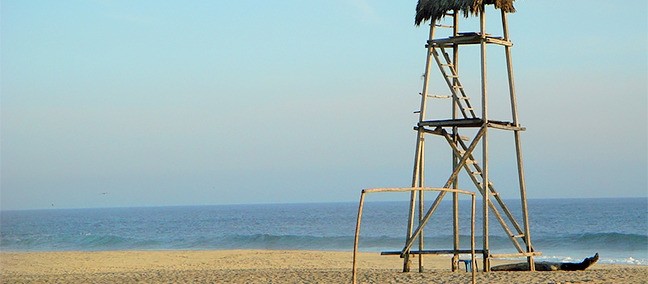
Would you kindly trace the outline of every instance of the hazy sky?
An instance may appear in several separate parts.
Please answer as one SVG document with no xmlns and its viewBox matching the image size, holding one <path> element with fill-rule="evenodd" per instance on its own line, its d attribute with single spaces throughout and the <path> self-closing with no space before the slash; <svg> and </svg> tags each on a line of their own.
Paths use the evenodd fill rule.
<svg viewBox="0 0 648 284">
<path fill-rule="evenodd" d="M 1 209 L 182 205 L 283 202 L 357 201 L 361 188 L 410 185 L 414 149 L 416 113 L 425 58 L 426 27 L 413 26 L 416 1 L 369 0 L 273 1 L 248 0 L 232 1 L 49 1 L 1 0 Z M 648 4 L 643 0 L 625 1 L 623 6 L 611 1 L 525 1 L 516 1 L 517 13 L 510 15 L 513 56 L 521 122 L 528 130 L 522 134 L 529 198 L 582 197 L 647 197 Z M 514 166 L 504 161 L 512 147 L 507 132 L 503 143 L 490 142 L 498 154 L 492 165 L 496 184 L 515 186 Z M 433 170 L 447 166 L 448 145 L 431 143 L 428 186 L 442 185 L 446 179 Z M 495 94 L 506 84 L 499 69 L 492 69 L 489 78 Z M 478 55 L 463 59 L 463 72 L 478 75 Z M 492 66 L 503 63 L 501 47 L 489 47 Z M 494 98 L 493 110 L 509 108 Z M 495 28 L 497 14 L 489 13 L 489 25 Z M 447 154 L 435 158 L 435 146 Z M 431 88 L 448 93 L 442 84 Z M 464 31 L 475 30 L 467 22 Z M 444 165 L 432 165 L 436 158 Z"/>
</svg>

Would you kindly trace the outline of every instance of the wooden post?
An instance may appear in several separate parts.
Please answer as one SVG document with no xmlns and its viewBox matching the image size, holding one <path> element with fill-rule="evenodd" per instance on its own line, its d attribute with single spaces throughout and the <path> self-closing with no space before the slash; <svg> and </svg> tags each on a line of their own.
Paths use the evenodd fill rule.
<svg viewBox="0 0 648 284">
<path fill-rule="evenodd" d="M 482 118 L 484 122 L 483 128 L 484 134 L 482 141 L 482 154 L 483 158 L 482 165 L 483 173 L 482 171 L 483 204 L 483 265 L 483 270 L 486 272 L 490 271 L 489 246 L 489 233 L 488 210 L 489 190 L 488 185 L 489 181 L 488 170 L 488 125 L 487 127 L 488 118 L 487 78 L 486 57 L 486 15 L 483 6 L 480 12 L 480 31 L 481 41 L 480 45 L 481 49 L 481 76 L 482 106 Z"/>
<path fill-rule="evenodd" d="M 474 193 L 471 197 L 471 237 L 470 235 L 471 241 L 471 257 L 472 279 L 472 283 L 475 284 L 476 282 L 476 263 L 477 265 L 475 258 L 475 235 L 474 230 L 475 230 L 476 198 L 475 200 L 476 196 Z"/>
<path fill-rule="evenodd" d="M 417 135 L 415 159 L 412 182 L 412 187 L 421 187 L 420 182 L 424 180 L 423 172 L 422 171 L 424 160 L 423 154 L 425 139 L 425 133 L 423 128 L 419 128 Z M 423 89 L 421 95 L 421 105 L 419 111 L 419 122 L 425 121 L 428 88 L 432 53 L 432 46 L 428 46 L 427 50 L 425 70 Z M 415 211 L 417 195 L 421 195 L 415 191 L 412 191 L 410 195 L 410 207 L 408 219 L 407 236 L 408 241 L 411 237 L 414 224 Z M 409 272 L 411 265 L 410 256 L 408 252 L 403 258 L 403 272 Z M 429 40 L 432 40 L 434 36 L 434 23 L 430 22 Z"/>
<path fill-rule="evenodd" d="M 460 247 L 459 232 L 459 208 L 458 193 L 453 193 L 453 247 L 456 252 Z M 459 74 L 459 45 L 455 43 L 453 46 L 453 63 L 456 74 Z M 459 31 L 458 30 L 459 19 L 458 14 L 459 10 L 454 10 L 453 15 L 453 36 L 457 36 Z M 457 119 L 458 101 L 457 97 L 453 96 L 452 113 L 452 119 Z M 452 272 L 458 271 L 459 253 L 454 253 L 452 260 Z M 458 130 L 457 126 L 452 128 L 453 138 L 453 143 L 457 144 Z M 458 155 L 453 151 L 453 171 L 458 167 Z M 454 180 L 452 188 L 457 189 L 458 187 L 458 177 Z M 457 87 L 458 83 L 457 78 L 453 78 L 453 87 Z"/>
<path fill-rule="evenodd" d="M 361 193 L 358 210 L 357 219 L 354 238 L 354 249 L 353 253 L 352 274 L 352 283 L 355 284 L 357 280 L 357 254 L 359 239 L 360 229 L 363 209 L 365 194 L 365 193 L 364 189 Z"/>
<path fill-rule="evenodd" d="M 528 212 L 525 180 L 521 146 L 520 131 L 516 130 L 515 129 L 514 134 L 517 161 L 518 171 L 518 176 L 520 192 L 521 206 L 523 218 L 524 234 L 524 238 L 526 245 L 526 252 L 532 252 L 533 248 L 531 244 L 530 230 Z M 511 48 L 510 46 L 505 46 L 507 69 L 508 76 L 510 97 L 512 116 L 512 122 L 514 126 L 519 127 L 516 96 L 512 63 Z M 510 41 L 507 12 L 502 11 L 501 14 L 504 40 Z M 535 267 L 533 255 L 528 255 L 527 260 L 530 271 L 535 271 Z"/>
<path fill-rule="evenodd" d="M 425 153 L 425 145 L 424 142 L 421 146 L 421 163 L 419 169 L 419 176 L 418 187 L 424 187 L 424 175 L 425 165 L 424 161 Z M 424 190 L 419 191 L 418 222 L 419 226 L 422 224 L 424 211 Z M 423 258 L 423 254 L 419 252 L 418 259 L 418 264 L 420 273 L 424 272 Z M 419 238 L 419 251 L 424 251 L 424 231 L 421 231 Z"/>
<path fill-rule="evenodd" d="M 471 251 L 462 251 L 462 253 L 471 253 L 472 266 L 475 267 L 475 244 L 474 240 L 475 232 L 474 234 L 475 222 L 475 193 L 463 190 L 455 189 L 450 189 L 446 187 L 440 188 L 426 188 L 422 187 L 414 188 L 380 188 L 366 189 L 362 190 L 359 204 L 354 238 L 354 242 L 352 268 L 352 283 L 357 283 L 357 260 L 358 248 L 361 224 L 363 208 L 365 198 L 365 194 L 379 192 L 403 192 L 407 191 L 411 192 L 438 191 L 439 195 L 433 206 L 434 209 L 445 193 L 450 192 L 460 194 L 470 195 L 472 203 L 471 218 Z M 436 251 L 433 253 L 441 253 L 446 254 L 455 252 L 455 250 L 446 250 L 444 251 Z M 402 250 L 409 252 L 409 246 Z M 475 275 L 473 271 L 473 284 L 475 280 Z M 423 227 L 419 227 L 417 232 Z M 425 215 L 428 219 L 429 215 Z M 400 256 L 403 256 L 402 251 Z"/>
</svg>

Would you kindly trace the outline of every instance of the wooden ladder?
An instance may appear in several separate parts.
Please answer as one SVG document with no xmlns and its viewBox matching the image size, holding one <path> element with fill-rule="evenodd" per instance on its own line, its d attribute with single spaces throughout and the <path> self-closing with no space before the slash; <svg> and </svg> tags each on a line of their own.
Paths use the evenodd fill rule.
<svg viewBox="0 0 648 284">
<path fill-rule="evenodd" d="M 525 241 L 523 229 L 522 228 L 517 221 L 506 204 L 502 200 L 491 181 L 488 181 L 488 194 L 492 195 L 495 199 L 499 208 L 497 208 L 491 199 L 488 200 L 489 206 L 509 238 L 520 253 L 524 253 L 525 249 L 521 245 L 519 240 Z M 465 163 L 458 166 L 463 166 L 465 170 L 469 173 L 469 176 L 482 195 L 486 194 L 483 189 L 483 174 L 478 162 L 470 152 L 467 153 L 468 147 L 462 139 L 453 139 L 453 136 L 443 129 L 442 133 L 458 157 L 463 157 L 464 155 L 468 155 Z M 500 212 L 500 207 L 508 219 L 508 221 L 513 225 L 514 230 L 511 229 Z"/>
<path fill-rule="evenodd" d="M 464 118 L 477 118 L 476 114 L 470 102 L 470 98 L 466 94 L 464 88 L 459 79 L 458 73 L 449 55 L 443 47 L 437 47 L 433 46 L 432 50 L 432 54 L 452 94 L 453 99 L 455 100 Z"/>
</svg>

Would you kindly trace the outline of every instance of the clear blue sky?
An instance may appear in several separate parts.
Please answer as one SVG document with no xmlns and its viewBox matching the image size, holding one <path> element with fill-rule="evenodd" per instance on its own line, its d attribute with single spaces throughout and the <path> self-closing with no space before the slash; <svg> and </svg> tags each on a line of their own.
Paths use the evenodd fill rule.
<svg viewBox="0 0 648 284">
<path fill-rule="evenodd" d="M 366 0 L 286 1 L 44 1 L 2 0 L 1 5 L 1 209 L 58 208 L 296 202 L 356 201 L 362 187 L 409 186 L 414 151 L 415 125 L 425 54 L 427 28 L 413 26 L 416 1 Z M 613 1 L 516 1 L 517 13 L 510 15 L 515 72 L 522 124 L 529 129 L 522 134 L 528 189 L 530 198 L 581 197 L 647 197 L 647 150 L 648 6 L 644 0 L 624 1 L 622 6 Z M 494 159 L 493 171 L 501 170 L 502 185 L 514 184 L 509 164 Z M 465 60 L 465 73 L 477 72 L 474 58 Z M 493 74 L 490 83 L 496 90 L 506 83 Z M 501 50 L 490 48 L 494 61 L 501 62 Z M 427 184 L 440 186 L 444 181 L 431 177 Z"/>
</svg>

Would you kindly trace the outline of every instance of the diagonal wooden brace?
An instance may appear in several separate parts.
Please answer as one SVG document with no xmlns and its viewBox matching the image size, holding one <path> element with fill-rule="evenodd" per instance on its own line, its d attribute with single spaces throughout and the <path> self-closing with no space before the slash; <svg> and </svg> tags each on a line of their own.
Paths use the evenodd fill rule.
<svg viewBox="0 0 648 284">
<path fill-rule="evenodd" d="M 401 251 L 401 257 L 404 257 L 411 248 L 415 241 L 419 236 L 432 215 L 437 208 L 446 193 L 445 191 L 439 193 L 437 197 L 431 206 L 428 210 L 423 218 L 414 232 L 407 240 L 405 247 Z M 457 168 L 453 172 L 446 183 L 442 188 L 448 188 L 456 178 L 460 171 L 462 166 L 465 165 L 468 158 L 474 150 L 478 144 L 479 140 L 482 138 L 486 131 L 486 127 L 482 127 L 475 136 L 466 152 L 460 160 Z"/>
<path fill-rule="evenodd" d="M 495 205 L 492 200 L 488 199 L 488 204 L 495 216 L 506 233 L 508 237 L 519 252 L 525 252 L 518 241 L 514 236 L 515 235 L 506 223 L 499 210 Z M 461 156 L 460 148 L 459 150 L 449 133 L 444 130 L 440 131 L 444 137 L 451 147 L 455 155 Z M 507 215 L 509 219 L 514 226 L 517 230 L 518 234 L 522 234 L 518 226 L 516 221 L 508 209 L 498 197 L 499 204 Z M 479 184 L 479 182 L 475 176 L 471 174 L 468 174 L 476 187 L 483 196 L 485 193 L 483 189 Z M 462 165 L 466 171 L 466 172 L 470 173 L 471 171 L 467 164 Z M 493 187 L 489 183 L 489 188 L 491 192 L 496 192 Z M 480 169 L 475 165 L 474 165 L 479 172 Z"/>
</svg>

